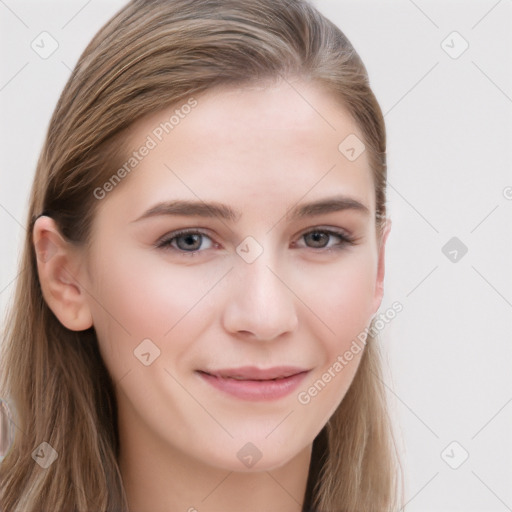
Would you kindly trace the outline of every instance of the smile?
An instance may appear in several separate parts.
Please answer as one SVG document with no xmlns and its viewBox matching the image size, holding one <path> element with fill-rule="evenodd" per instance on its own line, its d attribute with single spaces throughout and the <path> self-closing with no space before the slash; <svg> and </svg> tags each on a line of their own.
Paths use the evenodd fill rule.
<svg viewBox="0 0 512 512">
<path fill-rule="evenodd" d="M 211 371 L 206 371 L 198 370 L 197 372 L 204 381 L 214 388 L 239 399 L 253 401 L 257 401 L 276 400 L 284 397 L 294 391 L 309 372 L 310 370 L 292 367 L 278 367 L 266 369 L 260 369 L 253 367 L 245 367 L 241 368 Z"/>
</svg>

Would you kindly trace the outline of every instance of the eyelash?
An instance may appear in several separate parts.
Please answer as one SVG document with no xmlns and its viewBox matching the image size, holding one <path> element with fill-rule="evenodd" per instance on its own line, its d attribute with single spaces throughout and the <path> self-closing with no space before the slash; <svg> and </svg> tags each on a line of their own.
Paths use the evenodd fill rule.
<svg viewBox="0 0 512 512">
<path fill-rule="evenodd" d="M 210 239 L 215 246 L 215 243 L 208 234 L 200 230 L 181 230 L 176 232 L 170 233 L 166 235 L 156 242 L 155 247 L 159 249 L 175 251 L 181 253 L 182 255 L 191 257 L 201 252 L 205 250 L 194 250 L 188 251 L 174 247 L 171 245 L 176 239 L 190 235 L 199 235 Z M 316 251 L 329 252 L 335 250 L 341 250 L 348 246 L 355 245 L 356 239 L 341 231 L 330 229 L 315 228 L 301 234 L 300 240 L 309 234 L 316 233 L 326 234 L 329 236 L 339 237 L 340 241 L 338 245 L 334 247 L 320 247 L 318 248 L 305 246 Z"/>
</svg>

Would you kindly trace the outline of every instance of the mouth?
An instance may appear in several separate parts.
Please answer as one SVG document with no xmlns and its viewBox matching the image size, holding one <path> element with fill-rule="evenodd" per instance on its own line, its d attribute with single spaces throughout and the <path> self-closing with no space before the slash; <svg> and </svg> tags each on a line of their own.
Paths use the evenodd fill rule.
<svg viewBox="0 0 512 512">
<path fill-rule="evenodd" d="M 245 400 L 275 400 L 283 397 L 291 393 L 300 383 L 311 370 L 297 367 L 282 366 L 265 369 L 261 369 L 256 367 L 243 367 L 230 369 L 212 370 L 198 370 L 197 372 L 203 380 L 218 390 L 222 391 L 226 394 Z"/>
</svg>

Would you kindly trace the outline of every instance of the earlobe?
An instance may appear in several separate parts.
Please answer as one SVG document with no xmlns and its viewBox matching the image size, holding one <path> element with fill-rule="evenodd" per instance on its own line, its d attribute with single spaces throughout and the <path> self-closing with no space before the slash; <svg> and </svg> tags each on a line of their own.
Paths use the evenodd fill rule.
<svg viewBox="0 0 512 512">
<path fill-rule="evenodd" d="M 383 225 L 382 233 L 379 240 L 378 253 L 378 261 L 375 287 L 374 306 L 374 315 L 378 310 L 382 301 L 384 290 L 385 264 L 385 252 L 386 244 L 391 228 L 392 220 L 387 218 L 384 227 Z"/>
<path fill-rule="evenodd" d="M 35 222 L 33 230 L 33 243 L 37 259 L 37 267 L 39 279 L 45 301 L 61 323 L 70 330 L 79 331 L 90 328 L 93 324 L 91 313 L 86 292 L 78 279 L 81 262 L 81 254 L 61 235 L 55 222 L 51 217 L 41 216 Z"/>
</svg>

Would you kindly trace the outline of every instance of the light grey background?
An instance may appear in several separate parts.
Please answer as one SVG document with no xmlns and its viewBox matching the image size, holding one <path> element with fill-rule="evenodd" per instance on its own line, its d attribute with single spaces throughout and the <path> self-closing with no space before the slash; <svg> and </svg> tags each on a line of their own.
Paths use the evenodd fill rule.
<svg viewBox="0 0 512 512">
<path fill-rule="evenodd" d="M 314 3 L 345 32 L 366 64 L 373 88 L 385 114 L 388 132 L 389 212 L 394 224 L 388 244 L 385 300 L 380 310 L 384 311 L 397 299 L 404 308 L 380 335 L 388 366 L 386 383 L 393 406 L 399 445 L 406 475 L 406 511 L 512 511 L 512 315 L 512 142 L 512 0 L 453 1 L 441 0 L 318 0 Z M 0 313 L 6 311 L 18 273 L 17 260 L 24 231 L 28 194 L 49 119 L 62 89 L 78 57 L 97 30 L 125 3 L 121 0 L 39 1 L 0 0 Z M 58 42 L 59 48 L 45 60 L 30 47 L 33 40 L 38 41 L 45 30 Z M 469 249 L 453 263 L 441 250 L 455 236 Z"/>
</svg>

